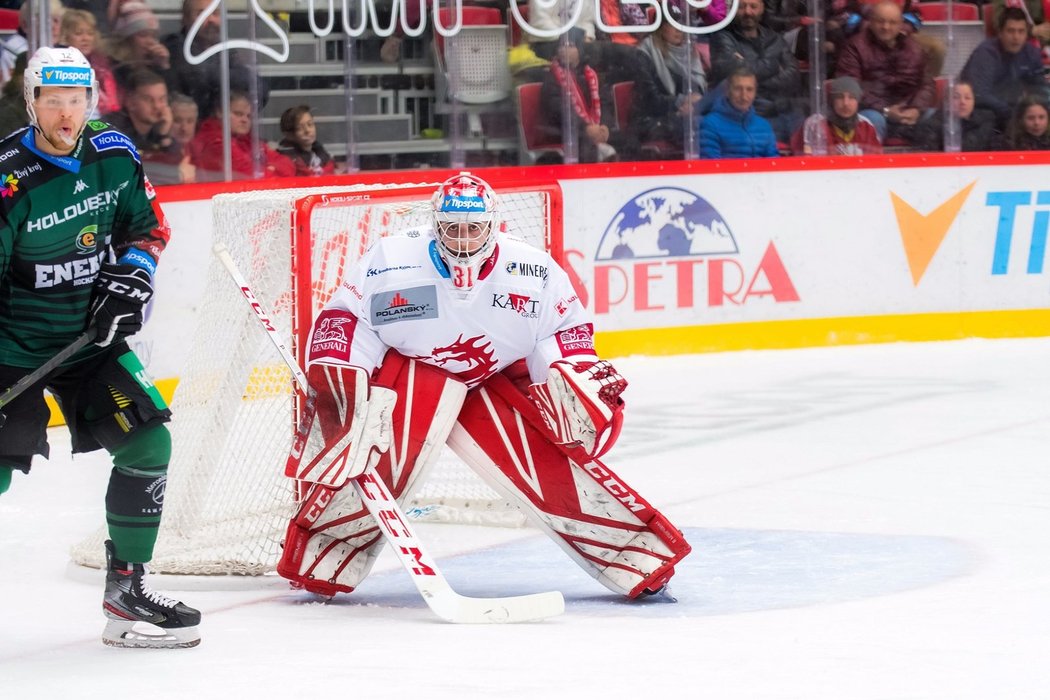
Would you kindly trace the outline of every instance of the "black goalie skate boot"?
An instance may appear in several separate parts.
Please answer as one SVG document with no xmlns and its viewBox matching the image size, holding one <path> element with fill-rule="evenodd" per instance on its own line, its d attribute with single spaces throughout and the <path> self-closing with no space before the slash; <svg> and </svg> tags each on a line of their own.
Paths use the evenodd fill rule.
<svg viewBox="0 0 1050 700">
<path fill-rule="evenodd" d="M 107 564 L 106 585 L 103 604 L 104 613 L 108 620 L 102 640 L 105 645 L 130 648 L 183 648 L 197 646 L 201 640 L 198 628 L 201 616 L 199 611 L 152 591 L 144 581 L 146 571 L 143 564 L 124 562 L 115 558 L 113 544 L 109 540 L 105 541 Z"/>
</svg>

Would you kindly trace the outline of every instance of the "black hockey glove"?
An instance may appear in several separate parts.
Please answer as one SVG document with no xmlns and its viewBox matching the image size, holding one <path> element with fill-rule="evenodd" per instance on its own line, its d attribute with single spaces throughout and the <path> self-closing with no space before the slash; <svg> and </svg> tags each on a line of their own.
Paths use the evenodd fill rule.
<svg viewBox="0 0 1050 700">
<path fill-rule="evenodd" d="M 95 344 L 106 347 L 136 333 L 142 328 L 144 307 L 153 294 L 152 280 L 149 273 L 144 269 L 131 264 L 117 263 L 103 263 L 95 283 L 95 298 L 92 304 L 89 328 L 96 328 Z"/>
</svg>

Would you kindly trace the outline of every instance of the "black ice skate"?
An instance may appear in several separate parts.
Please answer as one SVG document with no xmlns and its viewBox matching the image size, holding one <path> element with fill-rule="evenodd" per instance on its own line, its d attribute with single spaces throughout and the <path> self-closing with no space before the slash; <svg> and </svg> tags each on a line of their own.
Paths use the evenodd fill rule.
<svg viewBox="0 0 1050 700">
<path fill-rule="evenodd" d="M 144 564 L 123 562 L 115 558 L 113 543 L 106 540 L 107 573 L 103 609 L 108 620 L 102 640 L 105 645 L 129 648 L 183 648 L 197 646 L 200 641 L 198 626 L 201 616 L 199 611 L 152 591 L 144 581 L 145 571 Z"/>
</svg>

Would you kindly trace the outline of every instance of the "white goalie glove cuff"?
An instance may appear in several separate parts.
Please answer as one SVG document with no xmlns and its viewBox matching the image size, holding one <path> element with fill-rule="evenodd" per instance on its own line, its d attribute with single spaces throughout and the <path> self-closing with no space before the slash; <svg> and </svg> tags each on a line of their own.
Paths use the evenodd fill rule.
<svg viewBox="0 0 1050 700">
<path fill-rule="evenodd" d="M 549 428 L 560 444 L 579 446 L 593 459 L 599 457 L 610 449 L 618 437 L 622 425 L 624 401 L 619 397 L 628 383 L 608 361 L 580 361 L 558 360 L 551 364 L 546 383 L 530 385 L 529 390 Z"/>
</svg>

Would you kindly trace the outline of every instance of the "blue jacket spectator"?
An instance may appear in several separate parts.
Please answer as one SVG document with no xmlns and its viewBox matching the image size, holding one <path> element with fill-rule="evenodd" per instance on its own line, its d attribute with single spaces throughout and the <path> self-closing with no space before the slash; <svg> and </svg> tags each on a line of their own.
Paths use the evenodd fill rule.
<svg viewBox="0 0 1050 700">
<path fill-rule="evenodd" d="M 757 81 L 750 69 L 742 68 L 733 72 L 728 79 L 728 87 L 725 95 L 718 98 L 711 112 L 705 116 L 700 126 L 700 157 L 705 158 L 734 158 L 777 157 L 778 153 L 776 138 L 769 122 L 757 114 L 753 106 L 757 89 Z"/>
<path fill-rule="evenodd" d="M 993 110 L 1002 126 L 1009 120 L 1014 107 L 1026 93 L 1046 94 L 1047 84 L 1044 77 L 1041 53 L 1037 47 L 1028 42 L 1029 30 L 1027 19 L 1020 8 L 1008 7 L 1003 10 L 998 23 L 998 36 L 984 41 L 974 50 L 960 73 L 960 79 L 973 85 L 977 107 Z"/>
</svg>

